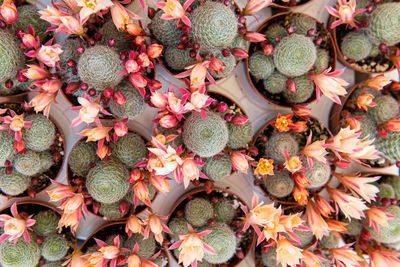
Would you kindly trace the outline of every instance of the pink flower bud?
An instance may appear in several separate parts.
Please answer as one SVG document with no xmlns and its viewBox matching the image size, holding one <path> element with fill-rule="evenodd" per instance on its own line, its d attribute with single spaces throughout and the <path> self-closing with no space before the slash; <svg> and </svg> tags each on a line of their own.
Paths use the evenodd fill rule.
<svg viewBox="0 0 400 267">
<path fill-rule="evenodd" d="M 121 137 L 127 134 L 128 132 L 128 128 L 124 122 L 122 121 L 117 122 L 114 126 L 114 128 L 115 134 L 119 137 Z"/>
<path fill-rule="evenodd" d="M 148 87 L 151 88 L 149 89 L 154 91 L 156 90 L 160 90 L 158 89 L 162 88 L 162 83 L 157 80 L 152 80 L 148 82 Z"/>
<path fill-rule="evenodd" d="M 147 49 L 147 55 L 151 58 L 157 58 L 161 56 L 163 48 L 163 46 L 158 44 L 151 44 Z"/>
<path fill-rule="evenodd" d="M 122 200 L 119 204 L 119 211 L 123 214 L 124 214 L 128 211 L 129 207 L 129 205 L 127 201 L 126 200 Z"/>
<path fill-rule="evenodd" d="M 157 91 L 156 91 L 154 92 L 153 92 L 150 98 L 150 102 L 156 107 L 162 110 L 165 110 L 167 105 L 167 102 L 165 97 L 164 96 L 164 95 Z"/>
<path fill-rule="evenodd" d="M 238 151 L 233 151 L 231 155 L 231 160 L 232 166 L 234 169 L 246 174 L 248 170 L 249 165 L 246 157 L 244 154 Z"/>
<path fill-rule="evenodd" d="M 229 106 L 225 103 L 219 103 L 217 106 L 217 108 L 218 112 L 223 113 L 225 113 L 227 111 L 228 107 Z"/>
<path fill-rule="evenodd" d="M 245 36 L 244 34 L 244 39 L 245 39 L 251 42 L 261 42 L 265 40 L 265 35 L 257 32 L 246 32 Z"/>
<path fill-rule="evenodd" d="M 293 105 L 292 110 L 296 115 L 301 116 L 307 116 L 311 113 L 311 109 L 306 107 L 307 106 L 294 106 Z"/>
<path fill-rule="evenodd" d="M 289 78 L 288 78 L 286 82 L 286 88 L 292 92 L 295 93 L 296 91 L 296 84 L 293 79 Z"/>
<path fill-rule="evenodd" d="M 112 97 L 114 93 L 112 89 L 110 88 L 106 88 L 108 89 L 105 89 L 103 93 L 104 97 L 109 98 L 111 98 Z"/>
<path fill-rule="evenodd" d="M 128 73 L 135 73 L 140 71 L 140 67 L 138 63 L 136 63 L 138 62 L 132 59 L 131 59 L 129 60 L 125 63 L 125 66 Z"/>
<path fill-rule="evenodd" d="M 71 82 L 70 85 L 69 83 L 65 89 L 66 94 L 71 94 L 75 92 L 79 89 L 79 85 L 80 86 L 78 82 Z"/>
<path fill-rule="evenodd" d="M 241 59 L 246 58 L 248 58 L 248 52 L 241 48 L 233 48 L 231 51 L 233 55 L 237 58 Z"/>
<path fill-rule="evenodd" d="M 231 122 L 233 118 L 233 115 L 231 114 L 226 114 L 224 117 L 224 118 L 227 122 Z"/>
<path fill-rule="evenodd" d="M 263 49 L 264 54 L 268 56 L 268 55 L 272 55 L 274 51 L 273 45 L 269 44 L 267 44 Z"/>
<path fill-rule="evenodd" d="M 171 115 L 166 115 L 162 117 L 159 122 L 160 126 L 164 128 L 171 128 L 175 127 L 178 123 L 178 121 L 175 116 Z"/>
<path fill-rule="evenodd" d="M 232 120 L 233 124 L 236 126 L 242 126 L 248 123 L 249 120 L 247 116 L 243 115 L 235 115 Z"/>
<path fill-rule="evenodd" d="M 4 1 L 1 7 L 0 8 L 0 14 L 5 22 L 8 24 L 11 24 L 17 21 L 18 17 L 19 17 L 16 6 L 12 0 L 4 0 Z"/>
<path fill-rule="evenodd" d="M 113 96 L 114 101 L 120 106 L 126 102 L 126 98 L 122 91 L 116 91 Z"/>
<path fill-rule="evenodd" d="M 143 88 L 147 86 L 147 80 L 139 73 L 131 74 L 129 77 L 129 79 L 132 84 L 135 88 Z"/>
</svg>

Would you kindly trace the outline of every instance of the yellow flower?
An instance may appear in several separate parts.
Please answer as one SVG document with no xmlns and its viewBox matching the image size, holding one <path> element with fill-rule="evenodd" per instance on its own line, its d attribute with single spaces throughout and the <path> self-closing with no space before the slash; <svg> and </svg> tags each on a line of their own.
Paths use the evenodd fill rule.
<svg viewBox="0 0 400 267">
<path fill-rule="evenodd" d="M 298 171 L 302 168 L 302 162 L 298 156 L 293 156 L 284 163 L 285 168 L 292 173 L 294 173 Z"/>
<path fill-rule="evenodd" d="M 274 123 L 275 127 L 277 128 L 279 132 L 286 132 L 290 130 L 290 126 L 292 125 L 292 119 L 291 121 L 292 115 L 283 116 L 280 114 L 279 113 Z"/>
<path fill-rule="evenodd" d="M 257 166 L 254 172 L 254 174 L 259 175 L 274 175 L 273 167 L 273 160 L 271 159 L 267 159 L 261 158 L 259 161 Z"/>
</svg>

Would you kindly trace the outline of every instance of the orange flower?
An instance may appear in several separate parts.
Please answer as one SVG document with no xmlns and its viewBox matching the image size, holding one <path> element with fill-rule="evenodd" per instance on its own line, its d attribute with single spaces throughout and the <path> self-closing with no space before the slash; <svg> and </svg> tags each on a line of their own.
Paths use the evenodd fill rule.
<svg viewBox="0 0 400 267">
<path fill-rule="evenodd" d="M 187 160 L 186 158 L 181 166 L 181 168 L 183 175 L 183 179 L 184 187 L 187 188 L 190 182 L 191 181 L 198 180 L 200 176 L 200 171 L 196 163 L 193 159 L 189 158 Z"/>
<path fill-rule="evenodd" d="M 364 217 L 364 211 L 368 208 L 361 199 L 358 198 L 344 192 L 338 189 L 327 187 L 327 190 L 330 195 L 335 203 L 338 205 L 341 211 L 345 216 L 346 218 L 350 218 L 361 219 L 361 217 Z"/>
<path fill-rule="evenodd" d="M 118 30 L 125 30 L 128 24 L 130 28 L 130 32 L 132 29 L 132 24 L 137 25 L 132 22 L 132 19 L 141 19 L 141 18 L 123 6 L 121 4 L 119 1 L 109 1 L 108 6 L 110 3 L 110 10 L 112 18 L 114 24 Z M 139 34 L 143 30 L 140 29 Z"/>
<path fill-rule="evenodd" d="M 298 156 L 293 156 L 285 161 L 284 165 L 286 169 L 292 173 L 292 174 L 298 171 L 302 168 L 302 162 Z M 286 150 L 285 151 L 286 153 Z"/>
<path fill-rule="evenodd" d="M 76 212 L 74 213 L 63 213 L 58 223 L 58 228 L 60 232 L 63 227 L 70 227 L 73 234 L 75 233 L 78 227 L 79 223 L 79 217 L 77 213 Z"/>
<path fill-rule="evenodd" d="M 395 218 L 392 214 L 385 212 L 386 208 L 376 207 L 372 207 L 366 211 L 366 213 L 368 220 L 369 225 L 374 227 L 372 228 L 374 228 L 376 232 L 379 232 L 379 228 L 380 226 L 384 227 L 388 227 L 389 225 L 389 220 Z"/>
<path fill-rule="evenodd" d="M 384 123 L 383 126 L 385 128 L 389 131 L 394 132 L 399 132 L 400 130 L 400 121 L 399 117 L 394 117 Z"/>
<path fill-rule="evenodd" d="M 151 45 L 147 47 L 147 55 L 151 58 L 156 58 L 160 57 L 163 49 L 163 46 L 158 44 L 151 44 Z"/>
<path fill-rule="evenodd" d="M 82 257 L 83 254 L 79 249 L 75 248 L 73 253 L 69 255 L 66 257 L 67 259 L 63 264 L 62 262 L 62 266 L 73 267 L 80 267 L 84 266 L 85 261 Z"/>
<path fill-rule="evenodd" d="M 313 200 L 309 200 L 306 209 L 307 222 L 316 238 L 320 241 L 323 236 L 328 236 L 329 234 L 329 227 L 327 223 L 322 217 L 317 209 Z"/>
<path fill-rule="evenodd" d="M 83 131 L 79 133 L 80 135 L 85 136 L 87 137 L 87 141 L 85 142 L 98 141 L 108 137 L 108 134 L 112 127 L 108 127 L 102 126 L 101 127 L 97 127 L 90 129 L 83 130 Z"/>
<path fill-rule="evenodd" d="M 360 119 L 356 118 L 349 118 L 347 119 L 346 120 L 346 125 L 345 125 L 346 127 L 349 126 L 351 130 L 355 130 L 357 132 L 361 130 L 361 124 Z"/>
<path fill-rule="evenodd" d="M 230 159 L 231 157 L 231 163 L 234 170 L 237 170 L 245 174 L 247 174 L 248 169 L 249 165 L 248 163 L 248 159 L 252 159 L 240 151 L 233 151 L 231 154 Z"/>
<path fill-rule="evenodd" d="M 299 264 L 300 264 L 300 260 L 305 257 L 301 253 L 302 251 L 303 250 L 293 245 L 288 239 L 283 238 L 278 240 L 277 244 L 276 253 L 277 262 L 281 264 L 283 267 L 290 266 L 295 266 Z"/>
<path fill-rule="evenodd" d="M 170 188 L 168 183 L 166 179 L 161 176 L 156 175 L 152 174 L 150 175 L 149 181 L 154 187 L 158 192 L 166 193 L 170 191 Z"/>
<path fill-rule="evenodd" d="M 325 260 L 321 257 L 318 256 L 312 252 L 308 249 L 307 249 L 303 251 L 302 254 L 304 257 L 302 260 L 302 262 L 306 265 L 304 266 L 311 267 L 317 267 L 321 266 L 321 262 L 327 260 Z"/>
<path fill-rule="evenodd" d="M 316 207 L 317 209 L 321 214 L 322 215 L 326 217 L 329 217 L 330 214 L 334 212 L 334 210 L 332 206 L 322 197 L 320 195 L 316 195 L 314 199 L 315 201 Z"/>
<path fill-rule="evenodd" d="M 81 209 L 84 204 L 84 198 L 82 194 L 80 192 L 79 194 L 75 194 L 74 196 L 70 198 L 61 205 L 60 208 L 63 209 L 64 213 L 76 213 L 76 211 Z"/>
<path fill-rule="evenodd" d="M 301 205 L 306 205 L 308 201 L 308 198 L 309 194 L 306 188 L 296 185 L 294 188 L 293 192 L 293 196 L 297 203 L 298 203 Z"/>
<path fill-rule="evenodd" d="M 289 127 L 295 132 L 298 133 L 306 131 L 308 129 L 307 124 L 307 122 L 305 121 L 298 121 L 294 123 Z"/>
<path fill-rule="evenodd" d="M 65 199 L 66 198 L 73 196 L 74 194 L 75 189 L 71 186 L 69 185 L 65 185 L 59 184 L 62 186 L 59 186 L 51 190 L 49 190 L 45 193 L 50 197 L 50 200 L 49 201 L 53 202 L 57 202 Z"/>
<path fill-rule="evenodd" d="M 135 185 L 133 187 L 134 192 L 134 196 L 135 200 L 134 199 L 135 207 L 137 206 L 137 200 L 139 199 L 145 203 L 146 205 L 151 206 L 151 203 L 149 197 L 150 195 L 149 190 L 144 180 L 138 180 L 140 181 L 136 181 Z"/>
<path fill-rule="evenodd" d="M 76 0 L 77 4 L 77 6 L 81 7 L 80 12 L 79 10 L 80 21 L 82 25 L 86 22 L 90 15 L 94 14 L 112 6 L 113 6 L 113 2 L 109 0 L 91 0 L 93 1 L 85 0 Z"/>
<path fill-rule="evenodd" d="M 154 236 L 157 242 L 161 244 L 163 243 L 163 231 L 170 234 L 172 233 L 170 230 L 161 220 L 165 220 L 169 217 L 165 216 L 160 216 L 150 212 L 151 211 L 145 210 L 145 211 L 149 218 L 144 221 L 144 224 L 146 224 L 146 227 L 144 231 L 144 239 L 147 239 L 150 233 L 151 232 Z"/>
<path fill-rule="evenodd" d="M 360 262 L 364 261 L 362 260 L 364 259 L 359 256 L 358 256 L 356 252 L 351 248 L 351 244 L 348 244 L 340 248 L 330 249 L 330 253 L 334 260 L 337 266 L 356 267 L 358 267 Z"/>
<path fill-rule="evenodd" d="M 12 0 L 4 0 L 2 5 L 0 7 L 0 14 L 2 18 L 7 24 L 11 24 L 18 20 L 19 15 L 17 11 L 17 7 L 16 6 Z"/>
<path fill-rule="evenodd" d="M 271 159 L 267 159 L 261 158 L 258 163 L 256 168 L 254 172 L 255 175 L 263 175 L 261 176 L 268 175 L 274 175 L 274 171 L 273 160 Z"/>
<path fill-rule="evenodd" d="M 56 32 L 62 32 L 68 34 L 73 34 L 83 36 L 85 35 L 85 30 L 84 28 L 76 18 L 72 16 L 61 16 L 60 19 L 61 23 L 56 30 Z"/>
<path fill-rule="evenodd" d="M 365 86 L 371 89 L 377 90 L 381 90 L 384 87 L 392 82 L 391 79 L 385 76 L 383 75 L 385 74 L 380 74 L 382 75 L 379 75 L 366 81 L 366 82 Z"/>
<path fill-rule="evenodd" d="M 360 94 L 356 100 L 357 107 L 361 109 L 362 108 L 366 111 L 368 111 L 368 107 L 374 107 L 378 105 L 376 103 L 372 101 L 374 98 L 374 96 L 370 94 L 362 93 L 364 94 Z"/>
<path fill-rule="evenodd" d="M 290 126 L 292 125 L 292 121 L 291 119 L 293 115 L 292 114 L 285 116 L 283 116 L 280 114 L 279 113 L 274 123 L 275 127 L 277 128 L 279 132 L 286 132 L 290 130 Z"/>
<path fill-rule="evenodd" d="M 374 182 L 380 179 L 381 178 L 380 176 L 374 177 L 360 177 L 360 175 L 352 175 L 340 174 L 336 173 L 335 176 L 345 187 L 355 192 L 359 195 L 370 204 L 371 200 L 375 200 L 377 193 L 379 193 L 379 188 L 372 184 Z"/>
<path fill-rule="evenodd" d="M 294 174 L 294 179 L 297 185 L 301 186 L 302 187 L 306 187 L 310 185 L 310 182 L 308 178 L 304 173 L 300 172 Z"/>
<path fill-rule="evenodd" d="M 347 223 L 335 220 L 327 220 L 328 225 L 331 232 L 332 230 L 333 234 L 335 234 L 334 232 L 342 233 L 347 234 L 348 232 L 346 228 L 346 226 L 349 224 Z"/>
<path fill-rule="evenodd" d="M 400 252 L 396 251 L 389 251 L 382 248 L 378 249 L 380 250 L 373 250 L 369 252 L 369 256 L 371 260 L 371 265 L 376 266 L 398 266 L 400 265 L 400 261 L 399 256 L 400 256 Z"/>
<path fill-rule="evenodd" d="M 129 237 L 130 238 L 132 234 L 141 233 L 142 229 L 143 221 L 134 215 L 132 213 L 127 220 L 125 230 Z"/>
</svg>

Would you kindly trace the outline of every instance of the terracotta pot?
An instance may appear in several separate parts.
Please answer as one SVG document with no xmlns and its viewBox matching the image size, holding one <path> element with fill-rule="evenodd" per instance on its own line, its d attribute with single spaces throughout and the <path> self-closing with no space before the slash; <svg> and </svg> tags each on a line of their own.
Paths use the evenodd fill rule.
<svg viewBox="0 0 400 267">
<path fill-rule="evenodd" d="M 63 150 L 62 148 L 63 155 L 61 155 L 61 159 L 60 160 L 61 164 L 59 167 L 57 174 L 54 178 L 51 179 L 56 180 L 57 180 L 61 174 L 61 170 L 63 169 L 65 163 L 64 159 L 65 159 L 66 152 L 65 137 L 61 127 L 60 127 L 55 119 L 50 115 L 49 118 L 54 124 L 56 126 L 57 132 L 61 136 L 59 137 L 62 141 Z M 21 199 L 29 197 L 29 196 L 26 192 L 26 191 L 21 195 L 15 196 L 11 196 L 5 195 L 0 189 L 0 195 L 4 196 L 8 198 L 17 199 Z M 10 101 L 6 102 L 0 102 L 0 106 L 10 104 L 18 104 L 23 105 L 23 102 L 13 101 Z M 37 194 L 45 191 L 51 186 L 51 182 L 49 180 L 49 184 L 44 188 L 36 193 Z M 35 113 L 30 111 L 26 113 Z"/>
<path fill-rule="evenodd" d="M 225 193 L 227 193 L 238 200 L 243 204 L 249 209 L 246 203 L 239 196 L 228 190 L 221 188 L 214 187 L 212 192 L 208 195 L 205 191 L 205 188 L 198 188 L 194 189 L 180 197 L 175 204 L 169 214 L 168 219 L 166 224 L 168 225 L 171 219 L 175 218 L 177 210 L 181 207 L 186 204 L 185 202 L 191 197 L 198 195 L 209 197 L 212 195 L 219 195 Z M 243 251 L 244 256 L 241 260 L 235 255 L 228 263 L 222 264 L 213 264 L 212 267 L 217 267 L 226 266 L 231 267 L 239 265 L 246 257 L 250 252 L 255 245 L 256 239 L 254 231 L 250 229 L 251 233 L 248 233 L 249 240 L 248 244 Z M 172 251 L 170 251 L 170 255 L 173 257 L 176 262 L 178 262 L 178 260 Z M 244 216 L 244 213 L 238 208 L 241 215 L 237 216 Z M 171 240 L 169 236 L 167 236 L 167 240 Z M 221 196 L 225 199 L 227 197 Z M 246 233 L 243 235 L 246 236 Z"/>
<path fill-rule="evenodd" d="M 287 201 L 284 197 L 283 199 L 277 198 L 271 195 L 262 185 L 263 182 L 254 177 L 254 175 L 253 174 L 253 178 L 256 183 L 255 183 L 265 195 L 273 201 L 285 206 L 291 207 L 292 206 L 301 206 L 295 201 Z M 267 123 L 255 134 L 253 139 L 251 143 L 251 147 L 255 146 L 257 140 L 260 136 L 275 120 L 275 118 Z M 329 129 L 317 118 L 313 116 L 309 115 L 308 117 L 319 123 L 327 132 L 330 138 L 333 136 Z M 318 193 L 323 190 L 323 187 L 316 189 L 306 189 L 309 191 L 314 191 Z M 334 165 L 331 165 L 331 173 L 335 172 L 336 168 Z M 333 176 L 332 173 L 329 179 L 326 184 L 329 184 Z"/>
<path fill-rule="evenodd" d="M 18 101 L 25 101 L 27 99 L 27 95 L 31 92 L 29 91 L 25 92 L 22 92 L 18 94 L 13 95 L 1 96 L 0 95 L 0 100 L 3 99 L 3 100 L 7 100 L 11 98 L 12 99 Z"/>
<path fill-rule="evenodd" d="M 304 0 L 299 4 L 297 4 L 293 6 L 286 5 L 282 3 L 282 4 L 277 3 L 279 4 L 273 3 L 272 2 L 271 7 L 276 8 L 284 9 L 288 9 L 300 7 L 305 5 L 308 4 L 314 0 Z M 281 1 L 275 1 L 278 2 L 283 2 Z"/>
<path fill-rule="evenodd" d="M 310 99 L 303 103 L 298 104 L 282 103 L 277 100 L 272 99 L 263 94 L 264 88 L 259 86 L 259 82 L 257 82 L 255 78 L 253 78 L 249 71 L 249 61 L 248 57 L 245 61 L 246 67 L 246 74 L 251 85 L 255 92 L 262 98 L 269 103 L 276 106 L 289 108 L 294 106 L 298 106 L 300 105 L 305 106 L 310 104 L 316 101 L 316 95 L 315 90 Z M 329 49 L 330 55 L 330 66 L 332 67 L 332 71 L 336 69 L 336 51 L 334 42 L 331 35 L 327 29 L 325 28 L 324 24 L 317 20 L 318 19 L 313 18 L 320 27 L 321 31 L 324 31 L 328 37 L 329 41 L 330 51 Z M 292 14 L 300 14 L 310 16 L 304 13 L 294 12 L 282 12 L 284 13 L 279 13 L 270 17 L 260 24 L 260 25 L 256 30 L 256 32 L 262 32 L 273 22 L 280 20 L 286 20 L 285 16 Z M 249 58 L 252 53 L 252 49 L 259 48 L 258 44 L 252 43 L 249 49 Z M 269 95 L 269 93 L 265 93 Z"/>
</svg>

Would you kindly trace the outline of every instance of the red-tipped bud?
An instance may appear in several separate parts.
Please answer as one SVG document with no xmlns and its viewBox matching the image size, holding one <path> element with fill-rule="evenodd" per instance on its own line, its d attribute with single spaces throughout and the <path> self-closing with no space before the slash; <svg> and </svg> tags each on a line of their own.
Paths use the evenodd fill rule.
<svg viewBox="0 0 400 267">
<path fill-rule="evenodd" d="M 213 191 L 213 182 L 209 180 L 205 182 L 204 187 L 206 193 L 209 194 Z"/>
<path fill-rule="evenodd" d="M 272 55 L 274 51 L 273 45 L 269 44 L 265 45 L 263 49 L 263 53 L 268 56 L 268 55 Z"/>
<path fill-rule="evenodd" d="M 148 9 L 148 17 L 151 19 L 153 19 L 156 13 L 155 9 L 150 7 Z"/>
<path fill-rule="evenodd" d="M 245 50 L 241 48 L 233 48 L 231 51 L 233 55 L 237 58 L 241 59 L 246 58 L 248 58 L 248 52 Z"/>
<path fill-rule="evenodd" d="M 88 91 L 89 96 L 93 96 L 92 97 L 96 95 L 96 90 L 93 88 Z"/>
<path fill-rule="evenodd" d="M 115 39 L 111 38 L 112 39 L 109 39 L 107 43 L 109 45 L 107 46 L 114 47 L 116 43 Z"/>
<path fill-rule="evenodd" d="M 233 115 L 231 114 L 225 114 L 224 118 L 227 122 L 231 122 L 233 118 Z"/>
<path fill-rule="evenodd" d="M 70 85 L 69 83 L 65 89 L 66 94 L 71 94 L 75 92 L 79 89 L 80 86 L 78 82 L 71 82 Z"/>
<path fill-rule="evenodd" d="M 37 177 L 33 177 L 32 179 L 31 177 L 31 184 L 35 186 L 39 184 L 39 179 Z"/>
<path fill-rule="evenodd" d="M 126 98 L 122 91 L 116 91 L 113 96 L 114 101 L 120 106 L 126 102 Z"/>
<path fill-rule="evenodd" d="M 83 46 L 79 46 L 77 49 L 77 52 L 81 54 L 83 54 L 85 52 L 85 48 Z"/>
<path fill-rule="evenodd" d="M 288 78 L 286 82 L 286 88 L 292 92 L 295 93 L 296 91 L 296 84 L 294 80 L 290 78 Z"/>
<path fill-rule="evenodd" d="M 233 124 L 236 126 L 242 126 L 248 123 L 249 120 L 247 116 L 243 115 L 235 115 L 232 120 Z"/>
<path fill-rule="evenodd" d="M 119 204 L 119 211 L 123 214 L 124 214 L 128 211 L 129 207 L 129 205 L 127 201 L 126 200 L 122 200 Z"/>
<path fill-rule="evenodd" d="M 314 27 L 313 29 L 309 29 L 307 32 L 307 35 L 311 37 L 315 35 L 316 34 L 316 30 Z"/>
<path fill-rule="evenodd" d="M 88 86 L 86 83 L 82 83 L 80 86 L 80 90 L 84 91 L 88 90 L 89 87 Z"/>
<path fill-rule="evenodd" d="M 229 106 L 225 103 L 219 103 L 217 106 L 217 111 L 221 113 L 225 113 L 227 111 L 228 107 Z"/>
<path fill-rule="evenodd" d="M 100 207 L 100 203 L 95 201 L 93 201 L 92 208 L 92 210 L 94 214 L 98 214 Z"/>
</svg>

